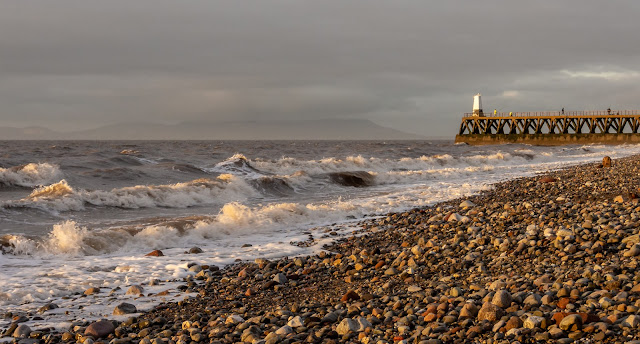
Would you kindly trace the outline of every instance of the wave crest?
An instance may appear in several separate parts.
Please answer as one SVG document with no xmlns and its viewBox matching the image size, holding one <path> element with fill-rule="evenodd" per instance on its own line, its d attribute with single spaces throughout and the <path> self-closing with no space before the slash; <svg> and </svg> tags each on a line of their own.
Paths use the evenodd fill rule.
<svg viewBox="0 0 640 344">
<path fill-rule="evenodd" d="M 50 183 L 54 180 L 59 179 L 62 175 L 62 174 L 58 166 L 54 164 L 44 163 L 29 163 L 29 164 L 7 168 L 0 168 L 0 184 L 3 184 L 12 186 L 33 187 Z"/>
<path fill-rule="evenodd" d="M 113 189 L 109 191 L 99 190 L 75 190 L 64 180 L 48 186 L 36 189 L 30 196 L 22 200 L 5 202 L 4 207 L 38 208 L 47 211 L 61 212 L 83 210 L 86 205 L 114 207 L 130 209 L 158 207 L 177 208 L 184 208 L 201 204 L 222 203 L 244 200 L 258 193 L 250 185 L 240 178 L 227 174 L 219 175 L 215 180 L 204 178 L 198 179 L 188 182 L 165 185 L 142 185 Z"/>
</svg>

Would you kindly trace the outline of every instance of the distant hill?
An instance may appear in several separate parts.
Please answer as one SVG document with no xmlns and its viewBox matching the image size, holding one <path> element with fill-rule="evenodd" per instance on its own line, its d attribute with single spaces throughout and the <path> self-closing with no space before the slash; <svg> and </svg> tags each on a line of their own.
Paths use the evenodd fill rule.
<svg viewBox="0 0 640 344">
<path fill-rule="evenodd" d="M 94 129 L 71 132 L 58 132 L 39 127 L 19 128 L 0 127 L 0 139 L 7 140 L 67 139 L 72 140 L 194 140 L 273 140 L 281 139 L 306 140 L 342 140 L 346 139 L 357 140 L 397 140 L 426 139 L 422 136 L 408 133 L 378 125 L 369 120 L 346 119 L 342 120 L 315 120 L 230 122 L 211 123 L 207 122 L 186 122 L 174 125 L 169 125 L 142 123 L 125 123 L 100 127 Z"/>
</svg>

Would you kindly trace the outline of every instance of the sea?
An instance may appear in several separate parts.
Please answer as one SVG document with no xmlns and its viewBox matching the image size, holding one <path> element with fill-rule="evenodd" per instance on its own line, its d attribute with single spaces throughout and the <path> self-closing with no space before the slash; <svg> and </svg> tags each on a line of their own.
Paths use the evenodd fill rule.
<svg viewBox="0 0 640 344">
<path fill-rule="evenodd" d="M 196 274 L 188 268 L 195 263 L 223 267 L 237 262 L 314 254 L 334 240 L 354 233 L 360 221 L 477 193 L 491 188 L 494 183 L 577 164 L 601 161 L 604 156 L 618 158 L 640 153 L 640 145 L 573 145 L 550 147 L 514 145 L 471 146 L 446 140 L 418 141 L 0 141 L 0 314 L 27 314 L 41 325 L 64 328 L 73 319 L 111 318 L 114 305 L 124 301 L 135 304 L 142 312 L 161 302 L 191 297 L 175 289 L 186 277 Z M 124 294 L 130 285 L 143 285 L 143 296 Z M 58 307 L 38 316 L 37 309 L 51 303 Z M 82 293 L 90 287 L 100 287 L 101 294 L 86 296 Z M 165 256 L 151 258 L 145 254 L 160 249 Z M 0 325 L 7 325 L 10 319 L 0 317 Z M 171 291 L 163 296 L 155 295 L 164 290 Z M 203 252 L 194 254 L 195 246 Z"/>
</svg>

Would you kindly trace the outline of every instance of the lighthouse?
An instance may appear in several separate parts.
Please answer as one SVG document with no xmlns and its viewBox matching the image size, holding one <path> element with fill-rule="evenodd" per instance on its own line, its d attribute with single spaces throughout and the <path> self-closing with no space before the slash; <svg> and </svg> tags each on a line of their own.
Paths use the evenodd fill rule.
<svg viewBox="0 0 640 344">
<path fill-rule="evenodd" d="M 480 93 L 479 93 L 474 96 L 473 107 L 473 116 L 485 117 L 484 116 L 482 108 L 481 95 Z"/>
</svg>

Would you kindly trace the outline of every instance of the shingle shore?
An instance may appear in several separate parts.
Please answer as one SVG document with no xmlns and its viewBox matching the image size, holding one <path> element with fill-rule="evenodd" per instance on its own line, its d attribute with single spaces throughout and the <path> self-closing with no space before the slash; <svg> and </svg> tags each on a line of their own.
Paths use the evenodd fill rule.
<svg viewBox="0 0 640 344">
<path fill-rule="evenodd" d="M 640 339 L 640 275 L 637 270 L 640 253 L 640 205 L 636 196 L 640 182 L 640 156 L 614 160 L 612 168 L 589 164 L 496 184 L 492 189 L 475 196 L 361 222 L 359 235 L 338 240 L 319 255 L 269 261 L 261 259 L 220 270 L 212 266 L 191 267 L 199 274 L 186 280 L 182 290 L 197 292 L 200 296 L 175 303 L 163 304 L 148 312 L 124 322 L 102 321 L 94 324 L 78 322 L 65 333 L 30 332 L 15 342 L 142 343 L 505 343 L 633 342 Z M 17 323 L 11 331 L 21 330 Z"/>
</svg>

